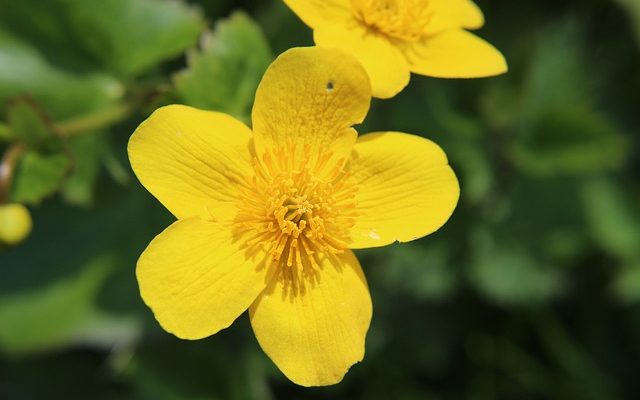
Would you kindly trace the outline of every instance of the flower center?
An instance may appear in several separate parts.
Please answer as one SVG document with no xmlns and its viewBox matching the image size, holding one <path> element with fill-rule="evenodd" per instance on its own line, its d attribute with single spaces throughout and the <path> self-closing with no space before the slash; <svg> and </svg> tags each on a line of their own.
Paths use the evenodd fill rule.
<svg viewBox="0 0 640 400">
<path fill-rule="evenodd" d="M 354 199 L 357 189 L 350 179 L 348 174 L 341 167 L 327 177 L 319 178 L 304 159 L 298 166 L 291 166 L 287 159 L 290 154 L 269 152 L 263 155 L 260 160 L 254 159 L 254 176 L 250 178 L 251 188 L 243 191 L 240 203 L 241 210 L 236 220 L 245 231 L 250 233 L 249 246 L 260 246 L 266 250 L 272 260 L 281 266 L 318 269 L 318 257 L 320 253 L 337 254 L 342 253 L 346 247 L 346 241 L 349 229 L 355 222 L 355 206 Z"/>
<path fill-rule="evenodd" d="M 409 41 L 415 41 L 424 36 L 424 31 L 431 19 L 432 11 L 427 0 L 351 0 L 353 12 L 358 20 L 373 29 L 394 38 Z"/>
</svg>

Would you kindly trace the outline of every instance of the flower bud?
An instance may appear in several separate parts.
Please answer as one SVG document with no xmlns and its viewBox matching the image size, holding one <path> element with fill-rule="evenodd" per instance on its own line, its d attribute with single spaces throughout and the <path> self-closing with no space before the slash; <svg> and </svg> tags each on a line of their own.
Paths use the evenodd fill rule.
<svg viewBox="0 0 640 400">
<path fill-rule="evenodd" d="M 0 244 L 12 246 L 19 244 L 28 236 L 32 228 L 32 219 L 29 210 L 24 206 L 20 204 L 6 204 L 4 205 L 0 205 Z"/>
</svg>

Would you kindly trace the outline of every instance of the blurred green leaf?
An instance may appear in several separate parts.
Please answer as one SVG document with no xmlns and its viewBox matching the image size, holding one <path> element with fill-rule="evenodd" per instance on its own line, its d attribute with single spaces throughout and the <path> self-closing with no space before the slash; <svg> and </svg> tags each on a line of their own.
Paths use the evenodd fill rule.
<svg viewBox="0 0 640 400">
<path fill-rule="evenodd" d="M 228 113 L 248 122 L 255 92 L 264 72 L 273 58 L 267 41 L 260 27 L 248 16 L 241 12 L 236 12 L 229 18 L 218 23 L 214 32 L 206 32 L 202 37 L 200 49 L 188 52 L 188 68 L 175 75 L 174 80 L 177 92 L 180 98 L 189 105 Z"/>
<path fill-rule="evenodd" d="M 449 297 L 457 287 L 458 282 L 454 270 L 449 262 L 450 255 L 443 243 L 425 248 L 420 243 L 409 243 L 392 245 L 385 253 L 386 257 L 380 268 L 375 272 L 382 275 L 379 281 L 388 286 L 392 292 L 403 292 L 411 295 L 420 300 L 439 300 Z"/>
<path fill-rule="evenodd" d="M 11 295 L 0 296 L 0 351 L 11 354 L 20 354 L 36 352 L 79 342 L 105 342 L 110 344 L 117 338 L 128 339 L 137 335 L 137 324 L 123 319 L 117 322 L 96 309 L 93 303 L 100 288 L 117 263 L 117 259 L 109 255 L 95 257 L 93 261 L 84 267 L 74 276 L 51 283 L 44 287 Z"/>
<path fill-rule="evenodd" d="M 640 256 L 640 213 L 637 206 L 637 202 L 628 197 L 624 189 L 610 179 L 600 178 L 590 180 L 583 183 L 580 191 L 583 205 L 592 235 L 598 244 L 612 254 L 627 260 Z"/>
<path fill-rule="evenodd" d="M 45 118 L 32 102 L 25 99 L 19 99 L 10 104 L 8 108 L 8 123 L 13 135 L 14 140 L 18 140 L 31 146 L 35 146 L 42 142 L 51 136 L 51 133 L 45 122 Z"/>
<path fill-rule="evenodd" d="M 11 130 L 8 125 L 4 124 L 5 123 L 0 123 L 0 142 L 8 142 L 13 140 L 14 138 L 13 132 Z"/>
<path fill-rule="evenodd" d="M 613 292 L 617 298 L 626 303 L 636 303 L 640 302 L 640 263 L 636 261 L 623 267 L 617 274 L 612 283 L 612 287 Z"/>
<path fill-rule="evenodd" d="M 94 188 L 99 174 L 101 157 L 106 145 L 102 132 L 95 132 L 97 133 L 86 134 L 73 137 L 68 142 L 73 162 L 71 174 L 65 181 L 62 187 L 62 195 L 67 202 L 75 205 L 86 206 L 92 203 L 94 195 Z"/>
<path fill-rule="evenodd" d="M 640 1 L 636 0 L 614 0 L 621 5 L 627 10 L 630 17 L 635 27 L 637 40 L 640 42 Z"/>
<path fill-rule="evenodd" d="M 589 109 L 579 109 L 569 106 L 562 108 L 550 109 L 529 126 L 527 131 L 511 149 L 511 159 L 522 170 L 534 175 L 577 174 L 619 169 L 626 159 L 629 148 L 629 144 L 625 137 L 612 125 L 608 119 L 596 111 Z"/>
<path fill-rule="evenodd" d="M 619 168 L 628 156 L 629 144 L 625 136 L 597 106 L 597 97 L 599 82 L 590 75 L 597 72 L 596 66 L 591 67 L 583 45 L 583 34 L 576 24 L 564 22 L 539 33 L 536 49 L 531 56 L 531 62 L 526 73 L 521 93 L 521 113 L 519 118 L 512 118 L 518 133 L 509 155 L 512 160 L 522 171 L 535 175 L 579 174 Z M 513 95 L 506 93 L 504 97 L 508 100 Z"/>
<path fill-rule="evenodd" d="M 563 288 L 563 282 L 558 270 L 548 265 L 542 264 L 529 254 L 525 248 L 507 239 L 494 237 L 488 231 L 478 231 L 474 236 L 474 257 L 470 273 L 471 283 L 483 294 L 488 298 L 500 304 L 508 306 L 528 305 L 547 301 L 559 295 Z"/>
<path fill-rule="evenodd" d="M 62 63 L 70 65 L 80 62 L 87 55 L 77 46 L 68 45 L 74 40 L 69 33 L 64 15 L 65 9 L 62 5 L 61 0 L 49 0 L 45 1 L 35 0 L 22 0 L 17 2 L 10 0 L 0 0 L 0 26 L 35 46 L 44 54 L 47 59 L 56 63 Z M 27 19 L 30 23 L 24 23 Z"/>
<path fill-rule="evenodd" d="M 136 75 L 153 67 L 158 63 L 179 55 L 187 48 L 193 45 L 204 26 L 202 15 L 197 9 L 181 1 L 173 0 L 105 0 L 97 1 L 75 0 L 61 0 L 66 8 L 69 27 L 74 33 L 76 38 L 86 49 L 91 54 L 106 67 L 119 74 Z"/>
<path fill-rule="evenodd" d="M 629 140 L 613 119 L 599 104 L 603 84 L 598 65 L 593 63 L 587 50 L 583 25 L 569 18 L 562 22 L 552 23 L 547 29 L 540 29 L 534 37 L 532 49 L 527 56 L 527 67 L 520 76 L 512 74 L 504 80 L 489 88 L 481 99 L 481 107 L 485 118 L 491 127 L 509 139 L 506 156 L 521 171 L 533 176 L 577 175 L 598 171 L 619 169 L 629 156 Z"/>
<path fill-rule="evenodd" d="M 5 102 L 9 98 L 27 94 L 34 98 L 53 118 L 66 118 L 85 113 L 105 105 L 116 101 L 122 97 L 124 89 L 120 83 L 112 77 L 101 73 L 82 73 L 66 71 L 53 65 L 35 48 L 30 44 L 5 31 L 0 28 L 0 103 Z"/>
<path fill-rule="evenodd" d="M 16 170 L 11 190 L 10 197 L 12 201 L 22 203 L 37 205 L 46 197 L 56 192 L 60 187 L 67 173 L 70 166 L 70 162 L 68 156 L 63 153 L 55 153 L 46 155 L 33 151 L 29 151 L 21 157 Z"/>
</svg>

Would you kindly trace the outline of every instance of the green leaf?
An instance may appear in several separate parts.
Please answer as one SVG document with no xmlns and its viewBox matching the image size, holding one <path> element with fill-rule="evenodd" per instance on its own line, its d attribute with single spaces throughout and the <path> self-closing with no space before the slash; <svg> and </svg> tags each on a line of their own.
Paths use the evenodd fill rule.
<svg viewBox="0 0 640 400">
<path fill-rule="evenodd" d="M 640 302 L 640 262 L 635 262 L 627 265 L 620 270 L 613 281 L 611 288 L 618 299 L 626 303 L 636 303 Z"/>
<path fill-rule="evenodd" d="M 99 73 L 90 73 L 68 72 L 51 64 L 37 49 L 0 28 L 0 57 L 2 61 L 0 69 L 0 103 L 5 103 L 7 99 L 21 95 L 28 94 L 33 98 L 54 118 L 66 118 L 83 114 L 119 100 L 124 93 L 124 89 L 118 80 L 110 76 Z"/>
<path fill-rule="evenodd" d="M 509 155 L 514 164 L 521 170 L 531 175 L 546 176 L 561 174 L 575 175 L 617 169 L 626 161 L 630 146 L 625 135 L 597 105 L 599 82 L 594 77 L 598 71 L 594 67 L 586 68 L 590 63 L 583 46 L 584 38 L 575 24 L 560 24 L 540 34 L 537 48 L 533 55 L 522 87 L 520 117 L 513 120 L 517 134 Z"/>
<path fill-rule="evenodd" d="M 74 137 L 68 141 L 73 163 L 71 174 L 65 181 L 62 187 L 62 195 L 67 202 L 76 205 L 85 206 L 89 205 L 93 202 L 94 192 L 94 188 L 99 174 L 100 166 L 100 158 L 105 148 L 105 142 L 102 132 L 87 134 Z"/>
<path fill-rule="evenodd" d="M 10 197 L 13 202 L 32 204 L 37 205 L 46 197 L 56 192 L 60 187 L 65 177 L 70 165 L 69 159 L 67 155 L 63 153 L 55 153 L 46 155 L 33 151 L 29 151 L 21 157 L 16 169 L 13 184 L 12 184 Z"/>
<path fill-rule="evenodd" d="M 61 0 L 67 10 L 69 26 L 82 46 L 106 67 L 119 74 L 130 75 L 137 75 L 155 66 L 159 63 L 179 55 L 186 49 L 194 45 L 200 32 L 204 27 L 204 21 L 198 9 L 176 0 L 105 0 L 97 1 L 75 0 Z"/>
<path fill-rule="evenodd" d="M 624 189 L 611 180 L 602 178 L 588 181 L 583 184 L 580 192 L 590 230 L 597 243 L 612 254 L 625 259 L 632 259 L 640 256 L 640 214 L 634 206 L 634 200 L 628 197 Z"/>
<path fill-rule="evenodd" d="M 511 149 L 511 159 L 522 170 L 534 175 L 580 174 L 610 170 L 615 170 L 621 167 L 626 160 L 629 152 L 629 143 L 625 136 L 614 127 L 607 118 L 593 110 L 581 109 L 568 108 L 549 110 L 548 114 L 542 115 Z"/>
<path fill-rule="evenodd" d="M 388 248 L 385 252 L 386 257 L 383 262 L 385 266 L 375 271 L 380 274 L 384 274 L 378 280 L 388 287 L 391 292 L 404 292 L 411 295 L 420 300 L 438 300 L 450 297 L 453 293 L 457 286 L 457 277 L 449 262 L 450 255 L 446 246 L 431 246 L 426 248 L 418 243 L 410 243 L 406 244 L 397 244 Z"/>
<path fill-rule="evenodd" d="M 255 92 L 264 72 L 273 58 L 267 41 L 260 27 L 244 13 L 236 12 L 229 18 L 218 23 L 214 32 L 207 32 L 203 35 L 200 49 L 192 51 L 188 54 L 188 68 L 175 76 L 174 81 L 177 93 L 181 100 L 190 105 L 201 108 L 225 112 L 248 121 Z"/>
<path fill-rule="evenodd" d="M 636 36 L 638 41 L 640 42 L 640 1 L 636 0 L 614 0 L 617 2 L 624 7 L 625 7 L 634 25 L 636 32 Z"/>
<path fill-rule="evenodd" d="M 118 261 L 113 255 L 98 256 L 79 271 L 76 275 L 50 283 L 46 286 L 0 297 L 0 350 L 10 354 L 21 354 L 42 351 L 76 342 L 90 342 L 94 344 L 111 344 L 115 338 L 124 339 L 135 337 L 139 329 L 139 324 L 132 320 L 112 317 L 105 314 L 94 305 L 99 291 Z"/>
<path fill-rule="evenodd" d="M 9 126 L 3 123 L 0 123 L 0 142 L 9 142 L 14 140 L 15 138 L 13 133 L 9 127 Z"/>
<path fill-rule="evenodd" d="M 471 282 L 478 291 L 494 302 L 508 306 L 519 305 L 526 305 L 548 301 L 561 293 L 563 286 L 562 278 L 557 269 L 541 263 L 530 255 L 526 248 L 507 240 L 498 240 L 489 233 L 484 231 L 478 231 L 474 237 L 474 245 L 475 255 L 470 274 Z"/>
<path fill-rule="evenodd" d="M 11 104 L 8 109 L 8 122 L 13 135 L 14 139 L 21 141 L 31 146 L 35 146 L 51 137 L 51 132 L 45 121 L 45 118 L 40 111 L 36 108 L 35 104 L 25 99 L 20 99 Z"/>
<path fill-rule="evenodd" d="M 0 16 L 0 25 L 5 29 L 14 33 L 26 41 L 35 45 L 46 54 L 46 58 L 54 62 L 63 61 L 71 61 L 68 65 L 78 66 L 78 62 L 83 65 L 82 61 L 86 56 L 78 46 L 69 46 L 74 41 L 67 31 L 63 8 L 60 0 L 48 0 L 44 2 L 39 0 L 22 0 L 18 2 L 11 0 L 0 0 L 0 8 L 2 12 Z"/>
</svg>

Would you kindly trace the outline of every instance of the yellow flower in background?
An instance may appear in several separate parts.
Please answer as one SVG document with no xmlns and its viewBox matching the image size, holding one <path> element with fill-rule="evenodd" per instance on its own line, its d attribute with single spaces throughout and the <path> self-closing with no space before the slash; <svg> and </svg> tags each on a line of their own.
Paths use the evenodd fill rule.
<svg viewBox="0 0 640 400">
<path fill-rule="evenodd" d="M 417 136 L 394 132 L 375 133 L 358 136 L 352 126 L 364 120 L 372 97 L 369 79 L 361 64 L 340 50 L 324 48 L 295 48 L 284 53 L 268 68 L 258 89 L 252 114 L 253 130 L 228 115 L 176 105 L 159 108 L 132 135 L 128 148 L 131 164 L 141 183 L 179 219 L 153 240 L 138 261 L 137 274 L 141 295 L 164 329 L 183 339 L 201 339 L 224 329 L 248 308 L 253 330 L 263 350 L 290 380 L 305 387 L 338 383 L 350 367 L 363 358 L 365 339 L 372 315 L 372 304 L 365 277 L 352 249 L 372 247 L 413 240 L 434 232 L 448 220 L 459 198 L 459 185 L 443 151 L 435 143 Z"/>
<path fill-rule="evenodd" d="M 411 72 L 422 75 L 443 78 L 473 78 L 497 75 L 507 71 L 507 64 L 501 53 L 488 43 L 464 29 L 477 29 L 484 25 L 484 17 L 479 8 L 471 0 L 283 0 L 313 30 L 316 45 L 343 49 L 354 56 L 363 64 L 371 79 L 374 98 L 392 98 L 408 84 Z"/>
</svg>

